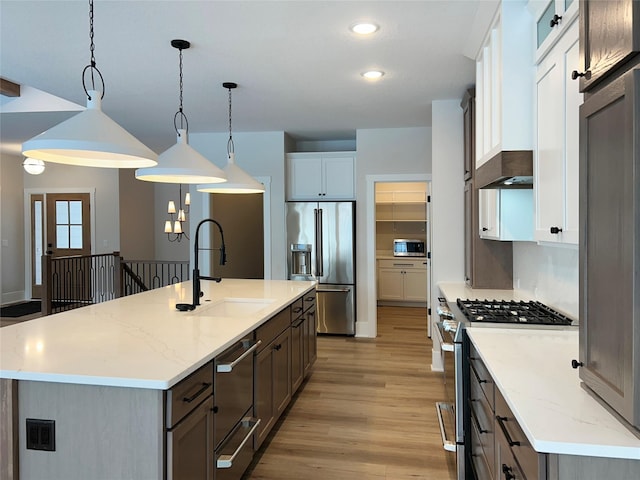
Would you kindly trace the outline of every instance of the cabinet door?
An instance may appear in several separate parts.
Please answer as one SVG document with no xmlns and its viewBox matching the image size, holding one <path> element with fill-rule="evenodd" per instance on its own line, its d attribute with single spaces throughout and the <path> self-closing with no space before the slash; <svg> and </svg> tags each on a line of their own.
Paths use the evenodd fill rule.
<svg viewBox="0 0 640 480">
<path fill-rule="evenodd" d="M 167 475 L 169 480 L 178 480 L 188 478 L 213 480 L 214 476 L 213 414 L 213 397 L 210 397 L 206 400 L 177 425 L 167 433 Z"/>
<path fill-rule="evenodd" d="M 273 341 L 273 371 L 272 375 L 274 404 L 274 415 L 277 420 L 289 403 L 291 399 L 291 331 L 289 327 Z"/>
<path fill-rule="evenodd" d="M 342 156 L 340 157 L 323 157 L 323 177 L 324 185 L 322 199 L 328 200 L 355 199 L 354 168 L 354 156 Z"/>
<path fill-rule="evenodd" d="M 580 91 L 585 91 L 590 89 L 615 69 L 640 51 L 640 3 L 636 0 L 618 0 L 596 1 L 580 0 L 580 47 L 581 67 L 580 71 L 587 74 L 580 78 Z"/>
<path fill-rule="evenodd" d="M 404 277 L 403 281 L 404 285 L 404 300 L 409 301 L 426 302 L 427 298 L 427 270 L 422 268 L 413 270 L 411 269 L 404 270 Z"/>
<path fill-rule="evenodd" d="M 475 169 L 475 93 L 475 89 L 470 89 L 465 92 L 461 106 L 463 109 L 463 121 L 464 143 L 464 179 L 467 180 L 471 178 Z"/>
<path fill-rule="evenodd" d="M 292 396 L 297 390 L 303 381 L 304 375 L 304 353 L 306 338 L 304 334 L 305 330 L 304 326 L 306 322 L 306 317 L 304 315 L 293 323 L 291 330 L 291 390 Z"/>
<path fill-rule="evenodd" d="M 637 283 L 640 266 L 640 148 L 640 68 L 636 67 L 586 99 L 580 111 L 580 230 L 583 234 L 580 240 L 580 361 L 585 365 L 580 368 L 580 378 L 628 421 L 636 427 L 640 426 L 640 402 L 637 389 L 640 382 L 640 367 L 637 360 L 640 350 L 638 331 L 640 324 L 640 290 Z"/>
<path fill-rule="evenodd" d="M 535 198 L 536 204 L 535 239 L 540 241 L 578 244 L 578 176 L 579 106 L 583 100 L 575 82 L 571 78 L 571 71 L 577 67 L 579 46 L 578 35 L 578 26 L 575 22 L 549 54 L 538 66 L 537 81 L 537 145 L 535 161 Z"/>
<path fill-rule="evenodd" d="M 298 158 L 292 157 L 289 158 L 289 187 L 291 200 L 316 200 L 322 198 L 323 190 L 323 174 L 321 156 L 315 157 L 302 157 Z"/>
<path fill-rule="evenodd" d="M 272 347 L 268 346 L 255 357 L 255 372 L 254 407 L 255 417 L 261 419 L 261 422 L 254 437 L 254 447 L 256 451 L 263 442 L 275 422 L 274 410 L 274 402 L 273 383 L 272 376 L 274 359 Z"/>
<path fill-rule="evenodd" d="M 495 189 L 479 189 L 479 234 L 481 238 L 489 238 L 487 239 L 499 238 L 500 232 L 498 220 L 499 216 L 499 191 Z"/>
<path fill-rule="evenodd" d="M 317 313 L 315 307 L 313 309 L 307 312 L 306 324 L 308 324 L 305 348 L 308 353 L 307 357 L 307 361 L 305 365 L 305 376 L 307 375 L 310 368 L 317 361 Z"/>
<path fill-rule="evenodd" d="M 380 268 L 378 271 L 378 300 L 395 300 L 402 301 L 404 298 L 402 269 L 398 269 Z"/>
</svg>

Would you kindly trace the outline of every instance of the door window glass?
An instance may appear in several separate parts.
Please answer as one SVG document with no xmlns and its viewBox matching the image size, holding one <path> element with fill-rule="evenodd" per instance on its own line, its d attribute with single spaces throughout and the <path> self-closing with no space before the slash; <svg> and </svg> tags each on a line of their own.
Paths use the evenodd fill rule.
<svg viewBox="0 0 640 480">
<path fill-rule="evenodd" d="M 56 244 L 57 248 L 68 248 L 79 249 L 83 248 L 82 229 L 82 201 L 76 201 L 58 200 L 56 203 Z"/>
<path fill-rule="evenodd" d="M 35 275 L 34 283 L 38 285 L 42 284 L 42 263 L 41 256 L 42 258 L 43 232 L 42 226 L 43 222 L 43 202 L 39 200 L 34 202 L 34 223 L 33 242 L 35 251 L 34 260 L 34 277 Z"/>
<path fill-rule="evenodd" d="M 550 23 L 552 18 L 555 13 L 555 1 L 551 1 L 549 5 L 546 9 L 537 23 L 537 47 L 539 47 L 548 36 L 552 29 Z"/>
</svg>

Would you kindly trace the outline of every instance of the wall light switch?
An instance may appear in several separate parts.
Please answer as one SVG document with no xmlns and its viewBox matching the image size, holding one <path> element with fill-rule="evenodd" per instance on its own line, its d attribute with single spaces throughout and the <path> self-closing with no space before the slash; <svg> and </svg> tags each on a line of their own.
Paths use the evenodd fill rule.
<svg viewBox="0 0 640 480">
<path fill-rule="evenodd" d="M 26 425 L 27 449 L 50 451 L 55 451 L 55 420 L 26 419 Z"/>
</svg>

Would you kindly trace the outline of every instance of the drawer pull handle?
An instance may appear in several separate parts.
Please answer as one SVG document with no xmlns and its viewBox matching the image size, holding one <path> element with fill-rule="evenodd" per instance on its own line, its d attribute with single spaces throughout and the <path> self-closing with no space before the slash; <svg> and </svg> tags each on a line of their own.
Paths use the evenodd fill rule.
<svg viewBox="0 0 640 480">
<path fill-rule="evenodd" d="M 304 310 L 303 309 L 302 307 L 297 307 L 293 309 L 294 314 L 295 313 L 298 313 Z"/>
<path fill-rule="evenodd" d="M 488 383 L 488 381 L 484 379 L 481 379 L 478 373 L 472 363 L 470 363 L 471 369 L 474 374 L 475 377 L 479 384 L 486 383 Z"/>
<path fill-rule="evenodd" d="M 315 296 L 309 296 L 305 298 L 306 299 L 304 300 L 309 302 L 315 300 Z"/>
<path fill-rule="evenodd" d="M 210 387 L 213 383 L 202 382 L 201 384 L 201 388 L 191 396 L 189 397 L 183 397 L 183 402 L 190 403 L 194 400 Z"/>
<path fill-rule="evenodd" d="M 516 478 L 514 474 L 513 475 L 512 467 L 507 466 L 506 464 L 502 464 L 502 471 L 506 480 L 515 480 Z"/>
<path fill-rule="evenodd" d="M 470 414 L 472 420 L 474 423 L 477 429 L 480 434 L 488 433 L 489 431 L 490 430 L 483 429 L 480 425 L 479 421 L 475 415 L 473 411 L 472 404 L 473 399 L 469 399 L 469 407 L 472 412 L 471 416 Z"/>
<path fill-rule="evenodd" d="M 232 455 L 222 455 L 216 460 L 216 464 L 217 468 L 222 469 L 233 468 L 233 462 L 237 456 L 243 448 L 247 442 L 252 436 L 260 424 L 262 420 L 248 417 L 247 417 L 242 420 L 243 423 L 249 423 L 255 422 L 252 427 L 248 433 L 237 448 Z"/>
<path fill-rule="evenodd" d="M 507 417 L 496 416 L 496 420 L 498 421 L 498 424 L 504 435 L 507 441 L 507 442 L 510 447 L 515 446 L 519 446 L 521 445 L 519 441 L 516 441 L 512 440 L 504 424 L 504 422 L 508 420 Z"/>
<path fill-rule="evenodd" d="M 233 368 L 245 358 L 257 349 L 262 342 L 261 340 L 258 340 L 240 356 L 231 363 L 218 364 L 216 367 L 216 371 L 219 373 L 227 373 L 232 372 Z"/>
</svg>

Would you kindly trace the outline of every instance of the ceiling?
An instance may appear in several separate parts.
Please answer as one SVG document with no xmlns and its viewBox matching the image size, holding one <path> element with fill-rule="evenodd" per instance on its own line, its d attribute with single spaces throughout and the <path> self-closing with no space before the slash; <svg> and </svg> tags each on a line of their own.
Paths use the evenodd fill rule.
<svg viewBox="0 0 640 480">
<path fill-rule="evenodd" d="M 105 80 L 104 112 L 159 154 L 176 142 L 173 119 L 179 104 L 178 51 L 170 46 L 172 38 L 191 41 L 191 48 L 184 51 L 184 109 L 191 132 L 228 132 L 228 92 L 221 83 L 236 82 L 232 105 L 233 132 L 284 131 L 297 140 L 354 140 L 356 129 L 430 126 L 432 100 L 461 98 L 465 89 L 474 83 L 474 58 L 497 5 L 497 0 L 365 1 L 323 1 L 317 0 L 273 1 L 94 0 L 95 61 Z M 80 74 L 90 58 L 88 0 L 55 1 L 1 0 L 0 5 L 0 76 L 23 86 L 21 98 L 3 98 L 0 107 L 0 141 L 4 151 L 19 152 L 21 143 L 68 117 L 87 103 Z M 365 20 L 379 24 L 379 32 L 365 38 L 350 32 L 349 25 Z M 378 82 L 366 81 L 360 73 L 375 67 L 387 72 Z"/>
</svg>

